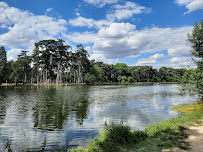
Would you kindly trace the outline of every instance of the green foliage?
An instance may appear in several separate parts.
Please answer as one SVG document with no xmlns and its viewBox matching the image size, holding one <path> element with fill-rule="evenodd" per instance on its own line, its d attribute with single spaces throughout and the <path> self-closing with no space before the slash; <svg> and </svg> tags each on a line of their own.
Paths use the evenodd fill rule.
<svg viewBox="0 0 203 152">
<path fill-rule="evenodd" d="M 97 82 L 103 82 L 104 80 L 104 71 L 100 66 L 99 64 L 95 64 L 93 67 L 95 76 L 96 76 Z"/>
<path fill-rule="evenodd" d="M 191 52 L 194 57 L 197 57 L 203 59 L 203 20 L 199 22 L 201 23 L 200 24 L 196 23 L 194 26 L 192 33 L 193 34 L 188 34 L 188 41 L 193 45 L 191 46 L 192 48 Z"/>
<path fill-rule="evenodd" d="M 18 71 L 22 71 L 20 72 L 23 74 L 22 77 L 22 79 L 19 75 L 19 78 L 21 78 L 23 83 L 23 84 L 27 83 L 29 77 L 30 79 L 30 76 L 29 75 L 31 71 L 31 67 L 30 65 L 31 61 L 31 57 L 27 55 L 28 51 L 24 51 L 22 50 L 20 54 L 18 55 L 18 59 L 17 61 L 19 70 L 18 68 Z M 17 73 L 15 74 L 20 75 L 22 75 L 18 73 Z"/>
<path fill-rule="evenodd" d="M 0 47 L 0 73 L 6 65 L 7 60 L 6 51 L 4 47 Z"/>
<path fill-rule="evenodd" d="M 120 83 L 122 80 L 122 76 L 120 74 L 117 78 Z"/>
<path fill-rule="evenodd" d="M 97 79 L 95 75 L 88 73 L 85 75 L 85 82 L 89 83 L 93 83 L 97 81 Z"/>
<path fill-rule="evenodd" d="M 200 24 L 196 23 L 191 34 L 188 34 L 188 41 L 192 44 L 191 47 L 192 48 L 191 52 L 192 56 L 199 58 L 201 60 L 196 61 L 194 60 L 197 65 L 197 69 L 193 70 L 186 71 L 183 77 L 183 80 L 181 81 L 183 90 L 192 91 L 196 91 L 202 99 L 203 101 L 203 21 L 201 21 Z"/>
<path fill-rule="evenodd" d="M 120 144 L 124 144 L 132 142 L 131 139 L 132 141 L 132 136 L 130 127 L 128 126 L 124 126 L 122 123 L 118 125 L 116 125 L 113 123 L 109 124 L 111 125 L 107 125 L 106 123 L 105 128 L 108 133 L 107 134 L 107 139 L 108 137 L 110 141 L 111 140 L 113 143 Z"/>
<path fill-rule="evenodd" d="M 160 77 L 163 83 L 164 82 L 172 82 L 174 77 L 174 69 L 171 68 L 161 67 L 159 70 Z"/>
<path fill-rule="evenodd" d="M 127 78 L 128 83 L 129 82 L 134 82 L 134 78 L 130 76 Z"/>
<path fill-rule="evenodd" d="M 181 82 L 182 86 L 182 91 L 189 91 L 192 95 L 192 93 L 197 92 L 201 100 L 203 96 L 203 71 L 199 70 L 200 69 L 196 69 L 194 70 L 189 70 L 186 72 L 185 73 L 182 78 Z"/>
<path fill-rule="evenodd" d="M 12 66 L 13 69 L 11 73 L 9 79 L 10 77 L 11 81 L 16 83 L 17 86 L 18 82 L 20 82 L 20 81 L 23 76 L 22 77 L 22 72 L 20 70 L 20 65 L 17 61 L 13 63 Z"/>
<path fill-rule="evenodd" d="M 7 60 L 6 51 L 4 47 L 0 47 L 0 85 L 4 79 L 4 71 L 6 66 Z"/>
<path fill-rule="evenodd" d="M 125 75 L 120 78 L 122 79 L 121 83 L 125 83 L 127 81 L 127 77 Z"/>
<path fill-rule="evenodd" d="M 124 63 L 118 63 L 115 65 L 115 69 L 117 70 L 118 75 L 123 75 L 127 76 L 127 72 L 128 66 Z"/>
</svg>

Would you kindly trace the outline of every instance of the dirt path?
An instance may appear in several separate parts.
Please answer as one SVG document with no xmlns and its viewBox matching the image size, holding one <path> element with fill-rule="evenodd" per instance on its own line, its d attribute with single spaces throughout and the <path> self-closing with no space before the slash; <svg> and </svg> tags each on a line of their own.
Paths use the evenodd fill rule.
<svg viewBox="0 0 203 152">
<path fill-rule="evenodd" d="M 193 152 L 203 152 L 203 126 L 199 126 L 195 127 L 189 127 L 189 129 L 184 131 L 189 135 L 187 139 L 184 141 L 189 142 L 190 146 L 191 149 L 188 151 Z"/>
<path fill-rule="evenodd" d="M 177 148 L 169 149 L 165 149 L 161 152 L 167 152 L 171 151 L 176 152 L 203 152 L 203 126 L 199 126 L 193 127 L 195 126 L 191 127 L 190 127 L 186 130 L 185 131 L 186 134 L 188 134 L 188 138 L 183 141 L 185 141 L 189 143 L 190 147 L 190 149 L 188 150 L 184 150 Z"/>
</svg>

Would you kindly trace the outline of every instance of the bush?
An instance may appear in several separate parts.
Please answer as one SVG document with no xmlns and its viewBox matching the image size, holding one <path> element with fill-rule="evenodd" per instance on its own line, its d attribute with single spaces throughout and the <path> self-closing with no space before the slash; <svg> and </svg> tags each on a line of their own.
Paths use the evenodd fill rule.
<svg viewBox="0 0 203 152">
<path fill-rule="evenodd" d="M 107 131 L 107 138 L 114 142 L 115 143 L 119 145 L 124 144 L 129 144 L 141 141 L 142 140 L 146 138 L 144 137 L 147 137 L 146 133 L 143 131 L 136 131 L 132 132 L 130 126 L 125 125 L 124 126 L 122 122 L 121 123 L 117 125 L 113 123 L 112 123 L 109 125 L 107 125 L 106 123 L 105 128 Z"/>
<path fill-rule="evenodd" d="M 105 128 L 107 131 L 107 138 L 111 140 L 115 143 L 120 144 L 125 144 L 131 142 L 132 138 L 132 135 L 131 130 L 129 126 L 125 126 L 122 124 L 116 125 L 112 123 L 109 125 L 107 125 L 106 123 Z"/>
</svg>

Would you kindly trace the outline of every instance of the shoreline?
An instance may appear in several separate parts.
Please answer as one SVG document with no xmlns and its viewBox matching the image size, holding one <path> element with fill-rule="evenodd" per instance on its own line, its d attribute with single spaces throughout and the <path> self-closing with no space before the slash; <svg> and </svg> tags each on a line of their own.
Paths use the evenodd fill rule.
<svg viewBox="0 0 203 152">
<path fill-rule="evenodd" d="M 12 84 L 8 83 L 3 83 L 0 85 L 0 89 L 2 87 L 21 87 L 36 86 L 88 86 L 93 85 L 91 86 L 104 85 L 135 85 L 150 84 L 158 84 L 156 85 L 165 84 L 179 84 L 179 82 L 143 82 L 127 83 L 111 82 L 113 83 L 106 82 L 102 82 L 104 83 L 96 83 L 92 84 L 82 83 L 70 83 L 54 84 L 56 83 L 48 84 L 44 83 L 38 84 L 34 83 L 30 84 L 26 84 L 24 85 L 21 83 L 20 83 L 17 85 L 13 83 Z"/>
<path fill-rule="evenodd" d="M 203 128 L 203 104 L 201 101 L 201 109 L 196 110 L 194 107 L 192 112 L 190 106 L 188 111 L 189 113 L 183 116 L 179 116 L 156 124 L 152 124 L 147 127 L 144 131 L 139 131 L 128 130 L 129 126 L 125 126 L 121 124 L 117 125 L 111 124 L 106 127 L 103 131 L 103 133 L 99 134 L 90 144 L 84 147 L 74 148 L 67 150 L 71 152 L 94 151 L 108 151 L 115 152 L 113 151 L 134 152 L 132 151 L 141 152 L 146 152 L 150 151 L 165 152 L 176 150 L 185 151 L 190 150 L 190 146 L 197 145 L 196 143 L 190 143 L 190 134 L 187 134 L 187 132 L 192 126 L 199 125 Z M 115 141 L 112 137 L 120 138 L 126 142 L 120 144 L 119 141 Z M 195 106 L 200 103 L 197 102 L 193 104 Z M 199 140 L 199 133 L 197 138 Z M 122 136 L 126 139 L 121 138 Z M 122 134 L 119 132 L 123 132 Z M 198 147 L 195 148 L 198 149 Z M 201 141 L 196 141 L 199 142 Z"/>
</svg>

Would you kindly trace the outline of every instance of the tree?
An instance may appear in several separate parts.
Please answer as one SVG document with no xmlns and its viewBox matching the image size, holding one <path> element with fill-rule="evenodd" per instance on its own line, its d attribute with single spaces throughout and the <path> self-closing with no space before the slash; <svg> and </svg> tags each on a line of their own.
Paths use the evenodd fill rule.
<svg viewBox="0 0 203 152">
<path fill-rule="evenodd" d="M 199 58 L 199 61 L 196 61 L 194 60 L 197 65 L 197 69 L 192 73 L 192 78 L 188 81 L 187 81 L 184 83 L 188 85 L 186 86 L 190 86 L 191 85 L 195 87 L 195 89 L 198 93 L 200 96 L 202 100 L 203 98 L 203 21 L 200 21 L 200 24 L 196 23 L 194 26 L 193 30 L 191 34 L 188 34 L 188 40 L 191 44 L 191 48 L 192 48 L 191 52 L 192 56 Z M 192 87 L 188 87 L 190 88 Z"/>
<path fill-rule="evenodd" d="M 192 33 L 193 34 L 188 34 L 188 41 L 192 44 L 191 47 L 192 48 L 191 52 L 192 56 L 199 58 L 200 58 L 200 61 L 196 61 L 197 65 L 200 70 L 203 70 L 203 20 L 199 22 L 201 23 L 200 24 L 196 23 L 194 26 Z"/>
<path fill-rule="evenodd" d="M 23 74 L 20 69 L 20 63 L 18 63 L 19 61 L 18 60 L 12 64 L 12 67 L 13 69 L 10 75 L 10 78 L 12 82 L 15 82 L 16 86 L 23 78 Z"/>
<path fill-rule="evenodd" d="M 15 82 L 11 79 L 11 74 L 14 70 L 13 64 L 14 66 L 14 60 L 10 60 L 12 61 L 8 61 L 5 68 L 4 73 L 4 78 L 5 80 L 3 81 L 6 81 L 10 83 L 11 83 Z"/>
<path fill-rule="evenodd" d="M 4 70 L 6 66 L 7 60 L 6 51 L 4 47 L 0 47 L 0 84 L 1 84 L 4 78 L 3 73 Z"/>
<path fill-rule="evenodd" d="M 78 45 L 77 46 L 76 54 L 77 56 L 77 66 L 78 64 L 77 79 L 78 77 L 77 83 L 83 83 L 85 78 L 85 73 L 88 73 L 89 71 L 90 62 L 88 58 L 89 56 L 88 52 L 82 47 L 84 46 L 80 44 Z"/>
<path fill-rule="evenodd" d="M 115 66 L 116 71 L 117 70 L 118 75 L 127 75 L 127 71 L 128 67 L 125 63 L 117 63 Z"/>
<path fill-rule="evenodd" d="M 63 39 L 59 39 L 57 40 L 44 40 L 40 41 L 37 43 L 35 43 L 35 48 L 32 57 L 33 57 L 34 67 L 34 68 L 37 73 L 37 82 L 38 84 L 40 80 L 41 83 L 52 83 L 54 80 L 56 84 L 62 83 L 62 77 L 64 74 L 65 69 L 69 68 L 67 67 L 68 63 L 69 55 L 68 49 L 72 47 L 71 46 L 62 44 L 66 41 L 61 40 Z M 41 78 L 39 81 L 39 77 Z M 40 75 L 41 73 L 41 77 Z"/>
<path fill-rule="evenodd" d="M 26 84 L 28 79 L 28 78 L 32 77 L 27 75 L 29 75 L 31 71 L 31 67 L 30 65 L 31 61 L 31 57 L 27 55 L 28 51 L 26 51 L 22 50 L 20 54 L 18 56 L 17 64 L 18 63 L 20 67 L 19 71 L 20 70 L 23 74 L 23 84 Z"/>
</svg>

